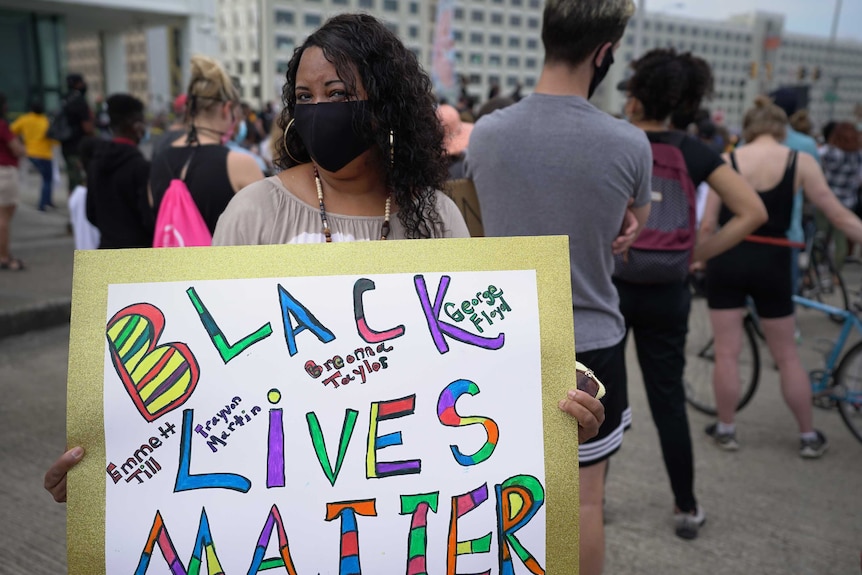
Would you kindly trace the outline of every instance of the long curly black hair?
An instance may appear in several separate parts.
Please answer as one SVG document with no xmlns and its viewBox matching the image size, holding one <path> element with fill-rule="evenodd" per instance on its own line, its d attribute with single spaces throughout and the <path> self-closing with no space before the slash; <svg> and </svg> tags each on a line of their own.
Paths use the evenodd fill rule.
<svg viewBox="0 0 862 575">
<path fill-rule="evenodd" d="M 282 94 L 284 106 L 278 122 L 282 129 L 289 124 L 296 106 L 295 86 L 299 63 L 304 51 L 313 46 L 321 48 L 326 59 L 331 62 L 351 95 L 356 95 L 356 86 L 360 81 L 366 93 L 373 132 L 371 136 L 382 153 L 381 167 L 385 172 L 385 180 L 399 207 L 398 217 L 404 226 L 407 238 L 426 238 L 432 236 L 433 226 L 440 223 L 436 207 L 436 191 L 441 188 L 447 177 L 447 168 L 443 144 L 443 130 L 435 112 L 436 103 L 430 79 L 421 68 L 414 54 L 405 47 L 398 37 L 372 16 L 364 14 L 341 14 L 328 20 L 296 49 L 289 63 Z M 276 164 L 284 169 L 310 161 L 310 156 L 296 130 L 292 127 L 276 146 Z M 390 131 L 394 136 L 394 158 L 390 166 Z"/>
<path fill-rule="evenodd" d="M 711 68 L 706 61 L 689 53 L 678 53 L 672 48 L 651 50 L 631 65 L 634 73 L 628 84 L 627 91 L 644 106 L 644 120 L 666 120 L 673 112 L 685 116 L 693 115 L 700 106 L 702 100 L 712 96 L 714 82 Z"/>
</svg>

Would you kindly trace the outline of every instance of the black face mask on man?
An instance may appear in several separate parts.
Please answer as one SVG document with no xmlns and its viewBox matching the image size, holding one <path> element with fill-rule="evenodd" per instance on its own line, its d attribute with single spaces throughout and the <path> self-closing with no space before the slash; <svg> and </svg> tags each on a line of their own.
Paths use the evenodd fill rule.
<svg viewBox="0 0 862 575">
<path fill-rule="evenodd" d="M 366 101 L 339 102 L 296 105 L 294 112 L 295 126 L 312 159 L 323 169 L 330 172 L 337 172 L 370 148 L 372 144 L 370 136 L 370 119 L 368 114 Z"/>
<path fill-rule="evenodd" d="M 600 66 L 595 66 L 595 74 L 591 81 L 588 92 L 588 99 L 591 98 L 598 87 L 605 78 L 610 68 L 614 64 L 613 48 L 609 48 Z"/>
</svg>

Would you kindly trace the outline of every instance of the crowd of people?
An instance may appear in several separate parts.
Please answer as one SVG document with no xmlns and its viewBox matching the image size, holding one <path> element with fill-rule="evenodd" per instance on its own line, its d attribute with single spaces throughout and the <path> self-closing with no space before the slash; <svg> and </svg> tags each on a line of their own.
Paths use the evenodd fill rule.
<svg viewBox="0 0 862 575">
<path fill-rule="evenodd" d="M 702 112 L 713 88 L 712 70 L 702 58 L 670 49 L 653 49 L 632 64 L 632 76 L 620 87 L 628 95 L 623 117 L 613 117 L 588 102 L 607 73 L 634 10 L 633 0 L 548 0 L 542 32 L 546 58 L 539 81 L 530 96 L 492 94 L 482 107 L 465 94 L 454 106 L 438 101 L 415 56 L 380 22 L 369 15 L 345 14 L 330 18 L 296 50 L 288 66 L 279 113 L 271 104 L 255 115 L 241 101 L 236 85 L 215 59 L 194 56 L 188 90 L 175 101 L 176 122 L 154 144 L 151 160 L 137 149 L 148 134 L 142 101 L 120 93 L 105 99 L 110 138 L 88 138 L 97 129 L 85 103 L 86 84 L 80 76 L 70 75 L 63 149 L 71 187 L 86 188 L 85 219 L 98 230 L 100 248 L 151 247 L 166 194 L 177 179 L 185 185 L 215 245 L 239 245 L 465 237 L 470 236 L 458 207 L 441 191 L 447 180 L 469 178 L 476 187 L 486 236 L 565 235 L 570 237 L 572 298 L 578 360 L 590 367 L 608 391 L 601 402 L 574 388 L 559 405 L 579 422 L 580 510 L 580 573 L 599 574 L 603 569 L 605 477 L 632 419 L 627 396 L 626 338 L 631 331 L 674 500 L 669 515 L 679 538 L 696 539 L 707 515 L 695 496 L 694 457 L 682 383 L 690 299 L 689 272 L 704 273 L 715 342 L 714 384 L 719 418 L 705 430 L 722 450 L 739 450 L 733 415 L 739 392 L 738 362 L 746 301 L 752 299 L 779 372 L 783 396 L 798 425 L 799 456 L 817 459 L 828 449 L 827 438 L 813 426 L 811 392 L 796 349 L 793 297 L 803 204 L 810 203 L 833 230 L 837 251 L 847 253 L 847 240 L 862 244 L 862 223 L 857 216 L 862 170 L 859 133 L 851 122 L 827 125 L 820 150 L 810 135 L 811 120 L 788 90 L 759 98 L 745 116 L 739 143 Z M 18 159 L 26 155 L 49 183 L 48 150 L 31 134 L 48 132 L 48 120 L 37 106 L 10 127 L 0 120 L 0 266 L 8 270 L 24 266 L 8 253 L 8 225 L 14 211 Z M 45 486 L 59 502 L 66 499 L 65 474 L 85 453 L 77 446 L 64 454 L 46 474 Z M 39 208 L 51 206 L 50 187 L 43 189 Z M 670 236 L 673 249 L 655 248 Z"/>
</svg>

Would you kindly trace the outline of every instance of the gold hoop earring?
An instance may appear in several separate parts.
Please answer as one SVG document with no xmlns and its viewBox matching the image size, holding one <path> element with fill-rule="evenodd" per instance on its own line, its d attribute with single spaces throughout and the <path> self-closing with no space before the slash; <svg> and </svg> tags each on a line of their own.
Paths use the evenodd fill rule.
<svg viewBox="0 0 862 575">
<path fill-rule="evenodd" d="M 283 135 L 284 149 L 289 158 L 295 162 L 295 163 L 300 164 L 305 163 L 298 160 L 290 153 L 288 145 L 287 136 L 288 132 L 293 125 L 295 120 L 292 117 L 284 130 Z"/>
<path fill-rule="evenodd" d="M 390 150 L 390 168 L 394 168 L 394 135 L 393 131 L 390 130 L 389 140 Z"/>
</svg>

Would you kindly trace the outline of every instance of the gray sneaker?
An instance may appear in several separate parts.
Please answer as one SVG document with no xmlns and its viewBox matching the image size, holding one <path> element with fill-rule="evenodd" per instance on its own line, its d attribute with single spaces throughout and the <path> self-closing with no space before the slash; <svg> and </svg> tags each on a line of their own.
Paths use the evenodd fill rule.
<svg viewBox="0 0 862 575">
<path fill-rule="evenodd" d="M 735 436 L 735 432 L 727 433 L 718 433 L 717 428 L 717 423 L 713 423 L 705 428 L 705 433 L 713 438 L 717 446 L 727 451 L 736 451 L 740 448 Z"/>
<path fill-rule="evenodd" d="M 677 508 L 674 509 L 674 514 L 675 532 L 678 537 L 688 540 L 692 540 L 698 537 L 699 528 L 706 522 L 706 516 L 699 504 L 694 513 L 681 511 Z"/>
<path fill-rule="evenodd" d="M 816 439 L 806 440 L 800 440 L 800 457 L 808 459 L 815 459 L 820 457 L 828 450 L 828 442 L 824 434 L 818 430 L 814 430 L 817 435 Z"/>
</svg>

